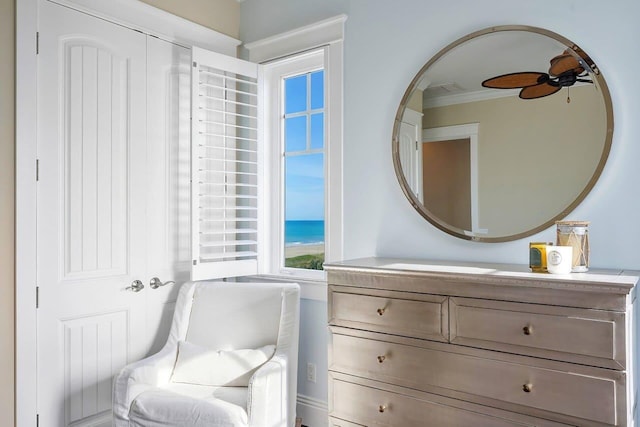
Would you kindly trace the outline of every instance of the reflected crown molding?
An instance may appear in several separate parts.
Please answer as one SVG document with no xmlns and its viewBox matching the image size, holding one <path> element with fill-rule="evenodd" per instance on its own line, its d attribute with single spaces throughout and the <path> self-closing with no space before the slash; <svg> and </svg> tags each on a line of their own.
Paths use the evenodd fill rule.
<svg viewBox="0 0 640 427">
<path fill-rule="evenodd" d="M 441 96 L 428 98 L 424 99 L 423 106 L 426 108 L 434 108 L 473 102 L 518 96 L 520 89 L 504 90 L 497 91 L 495 90 L 488 89 L 484 90 Z M 575 87 L 579 87 L 589 85 L 588 83 L 582 83 L 578 82 L 572 86 Z"/>
<path fill-rule="evenodd" d="M 519 89 L 512 90 L 504 90 L 500 91 L 492 90 L 485 90 L 449 95 L 425 99 L 423 104 L 425 108 L 432 108 L 467 103 L 514 96 L 518 97 Z"/>
</svg>

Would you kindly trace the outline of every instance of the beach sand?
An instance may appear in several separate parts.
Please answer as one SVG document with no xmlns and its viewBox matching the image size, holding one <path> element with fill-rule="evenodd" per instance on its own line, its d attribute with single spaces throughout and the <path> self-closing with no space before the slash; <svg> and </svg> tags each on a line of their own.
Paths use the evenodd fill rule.
<svg viewBox="0 0 640 427">
<path fill-rule="evenodd" d="M 303 255 L 316 254 L 324 253 L 324 244 L 301 244 L 297 245 L 285 246 L 285 258 L 290 258 Z"/>
</svg>

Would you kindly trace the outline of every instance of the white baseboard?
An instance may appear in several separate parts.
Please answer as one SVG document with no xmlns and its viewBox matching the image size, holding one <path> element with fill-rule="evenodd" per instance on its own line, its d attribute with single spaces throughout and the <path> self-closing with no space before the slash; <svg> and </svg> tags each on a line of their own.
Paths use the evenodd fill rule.
<svg viewBox="0 0 640 427">
<path fill-rule="evenodd" d="M 328 427 L 328 407 L 327 402 L 301 394 L 297 394 L 297 408 L 296 406 L 297 417 L 302 418 L 302 424 L 309 427 Z"/>
</svg>

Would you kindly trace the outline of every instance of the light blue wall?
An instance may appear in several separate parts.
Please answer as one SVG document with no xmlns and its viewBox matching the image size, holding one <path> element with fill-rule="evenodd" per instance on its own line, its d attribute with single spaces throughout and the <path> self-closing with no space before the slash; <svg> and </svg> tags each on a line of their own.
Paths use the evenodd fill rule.
<svg viewBox="0 0 640 427">
<path fill-rule="evenodd" d="M 592 266 L 640 269 L 640 223 L 636 218 L 640 208 L 640 52 L 637 44 L 640 39 L 640 2 L 633 0 L 606 2 L 599 0 L 540 0 L 533 2 L 506 0 L 462 0 L 448 1 L 402 0 L 245 0 L 241 6 L 240 38 L 247 43 L 342 13 L 347 14 L 345 42 L 344 145 L 344 258 L 379 255 L 435 259 L 527 263 L 529 240 L 554 240 L 553 228 L 526 239 L 509 243 L 483 244 L 460 240 L 437 230 L 416 213 L 406 200 L 396 180 L 391 157 L 391 136 L 394 116 L 407 85 L 425 62 L 447 44 L 473 31 L 496 25 L 517 24 L 542 27 L 558 33 L 579 44 L 600 67 L 608 83 L 613 100 L 615 123 L 612 151 L 602 176 L 591 193 L 568 218 L 591 220 Z M 322 303 L 304 303 L 302 319 L 307 336 L 302 337 L 301 354 L 319 346 L 313 337 L 324 337 L 325 330 L 319 331 L 327 317 L 315 305 L 326 306 Z M 324 392 L 301 383 L 300 389 L 315 397 Z M 319 370 L 318 383 L 322 381 Z"/>
<path fill-rule="evenodd" d="M 300 309 L 301 314 L 300 329 L 298 379 L 298 393 L 319 400 L 326 401 L 327 397 L 327 341 L 328 335 L 327 306 L 324 302 L 302 299 Z M 312 363 L 316 365 L 316 383 L 307 382 L 307 363 Z"/>
<path fill-rule="evenodd" d="M 495 25 L 519 24 L 543 27 L 565 36 L 583 47 L 599 65 L 610 87 L 614 104 L 615 126 L 612 153 L 600 181 L 584 202 L 570 215 L 571 219 L 591 220 L 592 266 L 640 268 L 640 227 L 634 218 L 640 207 L 640 166 L 640 121 L 636 119 L 640 109 L 640 49 L 636 46 L 640 36 L 640 2 L 633 0 L 606 2 L 591 0 L 539 0 L 535 2 L 504 0 L 465 0 L 447 1 L 402 0 L 246 0 L 241 5 L 240 37 L 243 41 L 250 42 L 341 13 L 347 13 L 345 44 L 344 200 L 345 258 L 375 255 L 402 256 L 441 259 L 527 263 L 527 241 L 554 239 L 552 228 L 536 236 L 512 243 L 482 244 L 460 240 L 449 236 L 430 225 L 410 207 L 398 185 L 391 160 L 391 136 L 393 121 L 400 99 L 413 76 L 426 61 L 448 43 L 470 32 Z"/>
</svg>

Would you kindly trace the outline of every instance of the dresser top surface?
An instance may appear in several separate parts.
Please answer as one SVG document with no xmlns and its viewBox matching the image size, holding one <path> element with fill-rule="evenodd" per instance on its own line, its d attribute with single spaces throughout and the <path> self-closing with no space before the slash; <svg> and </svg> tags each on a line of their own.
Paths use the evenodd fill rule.
<svg viewBox="0 0 640 427">
<path fill-rule="evenodd" d="M 545 282 L 551 285 L 556 285 L 578 283 L 585 285 L 608 285 L 614 288 L 631 290 L 640 279 L 638 271 L 629 271 L 609 269 L 593 269 L 586 273 L 573 273 L 565 275 L 557 275 L 545 273 L 532 273 L 527 265 L 460 262 L 393 258 L 370 257 L 323 264 L 324 268 L 330 273 L 334 271 L 357 271 L 386 274 L 401 274 L 415 276 L 432 276 L 436 275 L 443 276 L 474 278 L 487 277 L 495 279 L 517 279 L 518 281 Z"/>
</svg>

